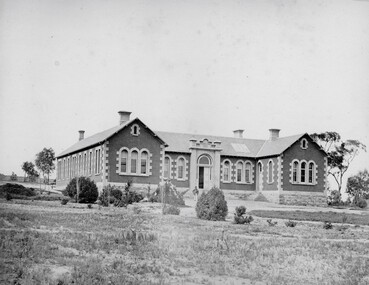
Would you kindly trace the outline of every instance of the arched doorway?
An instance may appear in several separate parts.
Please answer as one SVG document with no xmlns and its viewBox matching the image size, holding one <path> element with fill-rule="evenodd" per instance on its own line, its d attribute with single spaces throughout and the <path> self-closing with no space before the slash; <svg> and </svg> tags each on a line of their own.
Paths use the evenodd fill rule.
<svg viewBox="0 0 369 285">
<path fill-rule="evenodd" d="M 210 189 L 212 182 L 211 184 L 212 179 L 211 174 L 212 166 L 212 162 L 211 158 L 207 155 L 201 155 L 198 159 L 198 188 L 201 189 Z"/>
</svg>

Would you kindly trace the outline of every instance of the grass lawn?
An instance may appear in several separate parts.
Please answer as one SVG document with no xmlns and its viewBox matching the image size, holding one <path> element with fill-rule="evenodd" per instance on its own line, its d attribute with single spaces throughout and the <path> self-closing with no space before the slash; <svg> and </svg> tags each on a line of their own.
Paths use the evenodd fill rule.
<svg viewBox="0 0 369 285">
<path fill-rule="evenodd" d="M 332 223 L 345 223 L 359 225 L 369 225 L 369 214 L 350 214 L 335 212 L 320 212 L 298 211 L 300 210 L 294 211 L 290 211 L 258 210 L 254 210 L 249 213 L 256 216 L 266 218 L 289 219 L 303 221 L 322 221 L 322 222 L 326 221 Z"/>
<path fill-rule="evenodd" d="M 0 284 L 215 284 L 369 284 L 369 226 L 335 226 L 329 230 L 324 230 L 321 223 L 313 223 L 301 221 L 293 228 L 287 227 L 281 219 L 276 226 L 268 226 L 266 219 L 254 213 L 255 221 L 250 225 L 233 225 L 230 220 L 223 222 L 211 222 L 183 216 L 161 216 L 159 204 L 143 203 L 131 205 L 127 208 L 99 208 L 95 205 L 89 210 L 86 205 L 72 204 L 62 205 L 56 201 L 43 201 L 15 200 L 8 202 L 3 199 L 0 202 Z M 287 217 L 284 213 L 284 218 L 298 219 L 294 217 Z"/>
</svg>

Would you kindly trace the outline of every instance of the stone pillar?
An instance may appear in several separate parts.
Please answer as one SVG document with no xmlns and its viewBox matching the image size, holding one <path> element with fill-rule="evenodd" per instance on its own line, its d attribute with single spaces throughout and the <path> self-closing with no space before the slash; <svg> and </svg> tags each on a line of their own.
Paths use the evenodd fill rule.
<svg viewBox="0 0 369 285">
<path fill-rule="evenodd" d="M 197 185 L 197 150 L 195 149 L 191 149 L 190 166 L 190 170 L 189 168 L 190 174 L 190 182 L 189 184 L 191 192 Z"/>
</svg>

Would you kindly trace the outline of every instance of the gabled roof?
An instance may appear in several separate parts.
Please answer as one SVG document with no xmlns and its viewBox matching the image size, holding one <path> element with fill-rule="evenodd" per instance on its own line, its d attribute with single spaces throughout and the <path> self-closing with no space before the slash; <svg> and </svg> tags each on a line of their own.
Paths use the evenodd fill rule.
<svg viewBox="0 0 369 285">
<path fill-rule="evenodd" d="M 296 135 L 285 137 L 279 138 L 275 140 L 266 140 L 261 148 L 257 154 L 257 157 L 263 157 L 267 156 L 278 155 L 282 153 L 293 144 L 298 140 L 306 134 L 298 134 L 300 135 Z"/>
<path fill-rule="evenodd" d="M 137 118 L 133 119 L 124 123 L 111 128 L 99 133 L 93 135 L 84 139 L 79 141 L 67 149 L 60 153 L 57 157 L 58 158 L 75 152 L 101 143 L 105 141 L 135 121 L 139 121 L 142 124 L 156 137 L 164 144 L 167 144 L 159 137 Z"/>
<path fill-rule="evenodd" d="M 156 131 L 157 134 L 169 145 L 166 149 L 166 151 L 173 152 L 177 152 L 190 153 L 190 139 L 194 138 L 197 140 L 201 140 L 205 138 L 211 141 L 221 141 L 221 149 L 222 147 L 221 155 L 235 156 L 250 157 L 255 157 L 262 146 L 266 140 L 248 139 L 243 138 L 223 137 L 207 135 L 201 135 L 178 133 Z"/>
</svg>

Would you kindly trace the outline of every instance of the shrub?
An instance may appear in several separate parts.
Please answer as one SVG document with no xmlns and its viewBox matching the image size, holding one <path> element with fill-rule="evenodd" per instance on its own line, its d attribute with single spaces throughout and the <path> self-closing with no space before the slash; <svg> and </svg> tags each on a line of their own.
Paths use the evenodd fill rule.
<svg viewBox="0 0 369 285">
<path fill-rule="evenodd" d="M 87 207 L 88 209 L 92 209 L 92 204 L 88 204 Z"/>
<path fill-rule="evenodd" d="M 183 197 L 183 193 L 179 193 L 176 188 L 176 186 L 169 181 L 166 181 L 163 187 L 163 193 L 164 203 L 172 205 L 181 206 L 185 205 L 185 203 Z M 150 197 L 149 200 L 151 202 L 162 202 L 162 194 L 161 189 L 162 189 L 159 185 L 157 188 Z"/>
<path fill-rule="evenodd" d="M 79 177 L 78 180 L 79 185 L 80 189 L 79 194 L 79 203 L 93 203 L 97 200 L 98 196 L 98 190 L 96 185 L 95 182 L 85 177 Z M 77 187 L 76 183 L 77 179 L 73 178 L 69 183 L 66 188 L 66 191 L 69 197 L 74 198 L 77 202 Z"/>
<path fill-rule="evenodd" d="M 285 225 L 288 227 L 295 227 L 297 224 L 297 222 L 290 220 L 286 222 L 285 221 Z"/>
<path fill-rule="evenodd" d="M 10 180 L 13 181 L 17 181 L 17 173 L 16 175 L 13 171 L 10 177 Z"/>
<path fill-rule="evenodd" d="M 69 199 L 67 198 L 63 198 L 61 201 L 61 205 L 66 205 L 69 201 Z"/>
<path fill-rule="evenodd" d="M 0 196 L 5 197 L 6 193 L 8 193 L 12 195 L 14 199 L 17 196 L 25 196 L 29 197 L 31 196 L 35 196 L 36 194 L 35 190 L 32 188 L 27 188 L 22 185 L 18 184 L 7 183 L 5 184 L 0 186 Z"/>
<path fill-rule="evenodd" d="M 333 226 L 330 222 L 326 221 L 323 223 L 323 228 L 326 229 L 332 229 L 333 227 Z"/>
<path fill-rule="evenodd" d="M 272 221 L 272 219 L 267 219 L 267 222 L 269 226 L 274 226 L 279 222 L 276 221 Z"/>
<path fill-rule="evenodd" d="M 109 184 L 108 186 L 104 187 L 102 194 L 99 197 L 99 202 L 100 200 L 102 206 L 108 206 L 109 203 L 112 204 L 117 207 L 125 207 L 129 204 L 130 204 L 141 201 L 144 197 L 142 194 L 136 192 L 131 190 L 132 183 L 128 182 L 125 186 L 125 187 L 124 191 L 122 191 L 118 188 Z"/>
<path fill-rule="evenodd" d="M 165 215 L 169 214 L 167 215 L 179 215 L 180 213 L 180 208 L 176 207 L 178 206 L 170 205 L 165 205 L 165 207 L 163 209 L 163 214 Z"/>
<path fill-rule="evenodd" d="M 364 198 L 359 196 L 355 196 L 352 203 L 353 205 L 363 209 L 364 208 L 368 207 L 367 206 L 367 203 L 365 199 Z"/>
<path fill-rule="evenodd" d="M 236 207 L 234 215 L 234 223 L 237 224 L 249 224 L 253 221 L 253 217 L 251 216 L 246 216 L 246 208 L 243 206 L 238 206 L 240 207 Z"/>
<path fill-rule="evenodd" d="M 8 201 L 12 200 L 12 195 L 11 194 L 7 192 L 5 195 L 5 199 Z"/>
<path fill-rule="evenodd" d="M 228 213 L 228 209 L 226 201 L 223 192 L 219 189 L 214 187 L 206 193 L 204 191 L 201 195 L 196 205 L 196 209 L 197 217 L 201 219 L 218 221 L 216 220 L 225 220 Z"/>
</svg>

